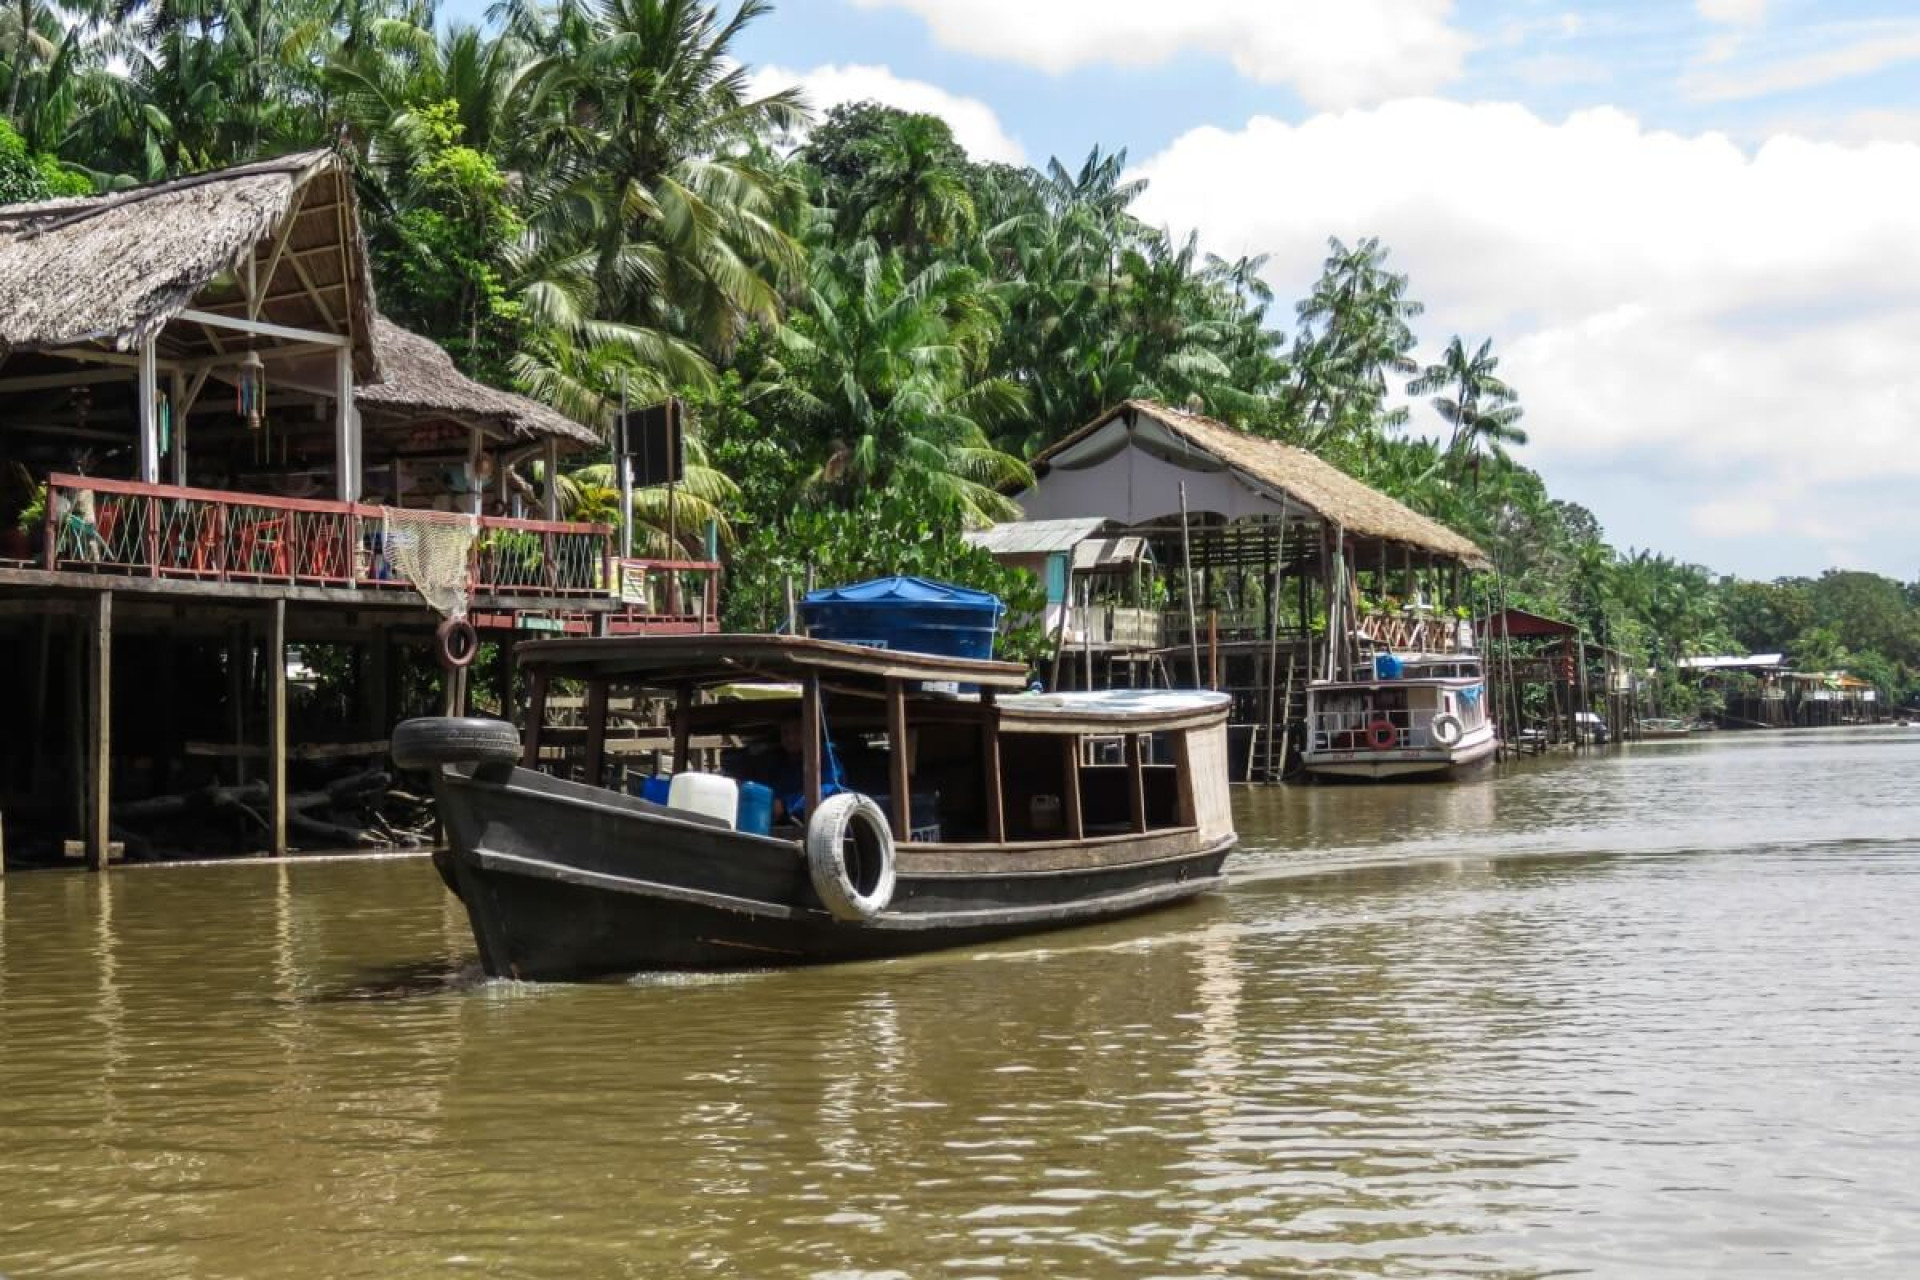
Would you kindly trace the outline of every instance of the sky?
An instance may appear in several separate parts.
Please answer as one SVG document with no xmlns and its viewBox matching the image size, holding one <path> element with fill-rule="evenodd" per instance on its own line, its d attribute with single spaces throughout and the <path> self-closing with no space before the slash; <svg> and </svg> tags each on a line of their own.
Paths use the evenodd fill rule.
<svg viewBox="0 0 1920 1280">
<path fill-rule="evenodd" d="M 1654 549 L 1728 573 L 1767 578 L 1844 566 L 1920 578 L 1920 5 L 1826 0 L 1655 0 L 1607 5 L 1514 0 L 785 0 L 747 31 L 738 49 L 764 87 L 800 83 L 816 109 L 863 97 L 943 116 L 976 159 L 1077 166 L 1092 146 L 1126 150 L 1131 170 L 1151 183 L 1136 213 L 1225 257 L 1265 253 L 1282 325 L 1317 273 L 1330 237 L 1380 236 L 1427 311 L 1417 325 L 1428 360 L 1455 334 L 1492 343 L 1525 408 L 1531 443 L 1518 452 L 1558 495 L 1590 506 L 1616 547 Z M 1438 434 L 1438 417 L 1417 406 L 1413 429 Z"/>
</svg>

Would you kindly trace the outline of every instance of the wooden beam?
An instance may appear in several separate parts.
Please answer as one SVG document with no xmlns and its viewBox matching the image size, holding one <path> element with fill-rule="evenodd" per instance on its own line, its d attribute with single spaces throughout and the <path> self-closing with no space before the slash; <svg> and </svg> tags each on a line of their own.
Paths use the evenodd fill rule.
<svg viewBox="0 0 1920 1280">
<path fill-rule="evenodd" d="M 587 737 L 585 755 L 585 781 L 587 785 L 597 787 L 603 785 L 606 754 L 608 683 L 605 679 L 588 682 L 585 714 Z"/>
<path fill-rule="evenodd" d="M 267 262 L 264 275 L 256 276 L 253 271 L 251 259 L 249 270 L 255 286 L 250 292 L 249 319 L 257 319 L 260 306 L 271 299 L 263 296 L 272 286 L 272 282 L 299 218 L 306 188 L 302 188 L 301 192 L 295 196 L 293 206 L 286 215 Z"/>
<path fill-rule="evenodd" d="M 1133 832 L 1144 833 L 1147 829 L 1147 820 L 1143 762 L 1139 733 L 1128 733 L 1125 738 L 1125 748 L 1131 823 Z"/>
<path fill-rule="evenodd" d="M 810 673 L 802 679 L 802 700 L 801 717 L 804 801 L 809 818 L 817 811 L 822 798 L 823 780 L 822 690 L 819 675 Z"/>
<path fill-rule="evenodd" d="M 983 773 L 983 803 L 989 843 L 1003 843 L 1006 839 L 1001 749 L 997 707 L 983 703 L 983 717 L 981 723 L 981 749 Z"/>
<path fill-rule="evenodd" d="M 34 375 L 0 379 L 0 394 L 123 382 L 137 376 L 137 370 L 111 369 L 61 374 Z"/>
<path fill-rule="evenodd" d="M 557 486 L 558 470 L 558 437 L 548 436 L 543 445 L 543 498 L 544 518 L 550 521 L 560 520 L 559 491 Z"/>
<path fill-rule="evenodd" d="M 1084 819 L 1080 771 L 1082 739 L 1077 735 L 1064 737 L 1061 742 L 1063 761 L 1062 810 L 1066 836 L 1072 839 L 1084 839 Z"/>
<path fill-rule="evenodd" d="M 186 425 L 189 403 L 187 379 L 182 372 L 174 371 L 169 376 L 168 410 L 170 438 L 167 442 L 170 483 L 184 487 L 187 483 Z"/>
<path fill-rule="evenodd" d="M 288 731 L 288 693 L 286 671 L 286 601 L 280 598 L 269 605 L 266 649 L 267 733 L 265 769 L 268 792 L 268 823 L 269 853 L 277 858 L 287 853 L 288 792 L 287 787 Z"/>
<path fill-rule="evenodd" d="M 86 632 L 86 663 L 88 684 L 86 822 L 83 837 L 89 871 L 104 871 L 110 862 L 110 840 L 112 644 L 112 592 L 101 591 L 93 595 L 91 615 Z"/>
<path fill-rule="evenodd" d="M 358 501 L 361 490 L 360 461 L 356 447 L 355 412 L 353 404 L 353 367 L 350 347 L 341 346 L 335 355 L 335 443 L 337 499 L 349 502 Z"/>
<path fill-rule="evenodd" d="M 179 313 L 179 319 L 211 329 L 231 330 L 256 336 L 269 337 L 341 347 L 350 347 L 352 341 L 346 336 L 252 320 L 245 320 L 202 310 L 188 308 Z"/>
<path fill-rule="evenodd" d="M 522 767 L 535 768 L 539 763 L 542 738 L 544 732 L 548 695 L 548 672 L 543 668 L 535 668 L 531 677 L 529 704 L 522 730 L 523 751 Z"/>
<path fill-rule="evenodd" d="M 298 254 L 292 259 L 292 264 L 305 289 L 326 322 L 332 328 L 340 328 L 338 320 L 324 298 L 325 290 L 316 283 L 302 260 L 305 254 Z"/>
<path fill-rule="evenodd" d="M 903 844 L 909 841 L 911 829 L 911 811 L 909 739 L 904 681 L 888 678 L 886 685 L 890 785 L 891 793 L 891 818 L 896 842 Z"/>
<path fill-rule="evenodd" d="M 137 375 L 144 358 L 140 352 L 123 353 L 83 347 L 66 347 L 49 350 L 41 354 L 81 362 L 110 365 L 128 370 L 132 374 Z M 172 370 L 179 362 L 169 359 L 159 359 L 156 352 L 156 368 Z"/>
</svg>

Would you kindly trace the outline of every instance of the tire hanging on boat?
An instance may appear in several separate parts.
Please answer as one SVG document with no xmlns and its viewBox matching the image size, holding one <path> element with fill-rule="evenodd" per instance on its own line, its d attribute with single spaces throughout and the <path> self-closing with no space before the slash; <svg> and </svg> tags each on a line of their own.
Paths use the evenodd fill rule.
<svg viewBox="0 0 1920 1280">
<path fill-rule="evenodd" d="M 1429 728 L 1430 735 L 1435 743 L 1444 748 L 1451 748 L 1460 742 L 1464 734 L 1464 725 L 1458 717 L 1450 713 L 1443 712 L 1432 719 Z"/>
<path fill-rule="evenodd" d="M 1382 716 L 1371 719 L 1366 730 L 1367 745 L 1374 751 L 1382 751 L 1397 747 L 1399 740 L 1398 730 L 1389 719 Z"/>
<path fill-rule="evenodd" d="M 888 820 L 875 801 L 862 794 L 843 792 L 822 800 L 809 819 L 805 841 L 809 877 L 819 899 L 836 919 L 851 922 L 870 921 L 889 906 L 896 883 L 894 839 Z"/>
<path fill-rule="evenodd" d="M 404 769 L 429 769 L 444 764 L 513 764 L 519 762 L 521 751 L 520 736 L 512 724 L 502 720 L 473 717 L 424 717 L 404 721 L 395 728 L 391 736 L 390 751 L 395 763 Z"/>
</svg>

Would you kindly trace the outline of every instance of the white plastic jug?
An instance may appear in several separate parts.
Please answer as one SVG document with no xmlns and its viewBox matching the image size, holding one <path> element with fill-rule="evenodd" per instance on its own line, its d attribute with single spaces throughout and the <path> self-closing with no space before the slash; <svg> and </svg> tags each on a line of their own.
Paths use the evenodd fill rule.
<svg viewBox="0 0 1920 1280">
<path fill-rule="evenodd" d="M 674 773 L 670 782 L 668 804 L 670 808 L 696 813 L 723 820 L 729 829 L 733 829 L 738 805 L 738 785 L 735 780 L 718 774 L 686 771 Z"/>
</svg>

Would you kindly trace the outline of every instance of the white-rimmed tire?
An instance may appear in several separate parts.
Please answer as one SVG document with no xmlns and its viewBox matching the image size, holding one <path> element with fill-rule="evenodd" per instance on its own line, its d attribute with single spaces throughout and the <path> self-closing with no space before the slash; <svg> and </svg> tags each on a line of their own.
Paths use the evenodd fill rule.
<svg viewBox="0 0 1920 1280">
<path fill-rule="evenodd" d="M 1432 719 L 1429 728 L 1429 733 L 1435 743 L 1444 748 L 1451 748 L 1460 742 L 1464 734 L 1464 725 L 1458 717 L 1450 713 L 1443 712 Z"/>
<path fill-rule="evenodd" d="M 390 749 L 394 761 L 403 769 L 431 769 L 444 764 L 516 764 L 520 759 L 521 743 L 518 731 L 507 721 L 473 717 L 425 717 L 405 721 L 396 726 L 391 736 Z"/>
<path fill-rule="evenodd" d="M 810 880 L 821 902 L 835 918 L 850 922 L 870 921 L 888 907 L 896 884 L 894 839 L 887 818 L 877 804 L 866 795 L 844 792 L 824 799 L 808 820 L 805 845 Z"/>
</svg>

